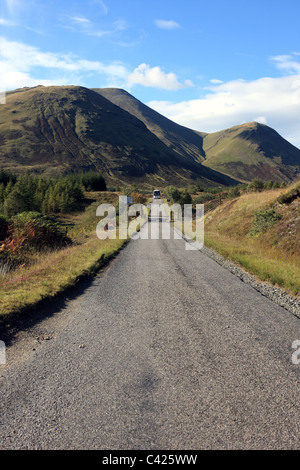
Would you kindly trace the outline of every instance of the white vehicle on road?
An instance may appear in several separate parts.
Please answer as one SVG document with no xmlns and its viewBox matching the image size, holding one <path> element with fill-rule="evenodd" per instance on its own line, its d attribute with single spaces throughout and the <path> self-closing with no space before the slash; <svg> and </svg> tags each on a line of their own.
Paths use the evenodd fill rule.
<svg viewBox="0 0 300 470">
<path fill-rule="evenodd" d="M 160 190 L 154 190 L 153 193 L 153 199 L 160 199 L 161 197 L 161 195 Z"/>
</svg>

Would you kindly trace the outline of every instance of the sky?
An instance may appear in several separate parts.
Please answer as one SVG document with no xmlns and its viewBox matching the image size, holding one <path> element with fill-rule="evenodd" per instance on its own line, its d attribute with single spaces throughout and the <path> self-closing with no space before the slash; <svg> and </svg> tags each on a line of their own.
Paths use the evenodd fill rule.
<svg viewBox="0 0 300 470">
<path fill-rule="evenodd" d="M 267 124 L 300 149 L 300 0 L 213 0 L 209 1 L 195 0 L 87 0 L 0 0 L 0 91 L 6 91 L 26 86 L 77 85 L 93 88 L 114 87 L 123 88 L 141 101 L 177 123 L 202 132 L 214 132 L 247 122 L 255 121 Z"/>
</svg>

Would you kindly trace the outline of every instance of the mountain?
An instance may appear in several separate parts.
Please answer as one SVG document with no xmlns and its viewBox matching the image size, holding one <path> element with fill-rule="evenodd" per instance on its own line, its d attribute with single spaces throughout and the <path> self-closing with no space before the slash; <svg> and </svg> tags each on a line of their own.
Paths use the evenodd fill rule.
<svg viewBox="0 0 300 470">
<path fill-rule="evenodd" d="M 138 100 L 123 89 L 111 88 L 93 89 L 113 103 L 136 117 L 144 123 L 148 129 L 155 135 L 167 146 L 171 149 L 187 159 L 201 163 L 205 160 L 205 153 L 203 147 L 203 137 L 198 133 L 190 129 L 177 124 L 152 109 Z"/>
<path fill-rule="evenodd" d="M 284 139 L 273 129 L 265 125 L 256 122 L 252 122 L 218 132 L 204 135 L 203 143 L 206 159 L 203 164 L 210 168 L 217 170 L 238 179 L 249 181 L 256 177 L 265 180 L 272 180 L 280 182 L 287 182 L 295 179 L 300 176 L 300 150 Z"/>
<path fill-rule="evenodd" d="M 256 177 L 266 180 L 272 180 L 280 182 L 292 181 L 300 175 L 300 150 L 281 137 L 276 131 L 265 125 L 254 122 L 245 124 L 221 131 L 209 134 L 192 130 L 174 123 L 139 101 L 124 90 L 112 88 L 95 89 L 95 90 L 121 108 L 127 111 L 142 121 L 152 133 L 153 133 L 169 147 L 180 155 L 201 163 L 205 166 L 242 181 L 250 181 Z"/>
<path fill-rule="evenodd" d="M 28 170 L 49 176 L 80 170 L 91 169 L 101 171 L 109 184 L 113 184 L 133 182 L 151 185 L 186 184 L 192 181 L 197 181 L 207 184 L 234 184 L 235 180 L 214 170 L 202 165 L 194 158 L 179 153 L 168 146 L 146 127 L 142 121 L 93 90 L 76 86 L 51 87 L 37 86 L 39 87 L 18 89 L 7 93 L 6 104 L 0 106 L 0 167 L 14 170 L 18 173 Z M 195 141 L 201 141 L 195 133 Z"/>
<path fill-rule="evenodd" d="M 6 94 L 6 104 L 0 106 L 0 166 L 18 173 L 28 170 L 48 176 L 89 169 L 101 171 L 109 185 L 133 183 L 159 187 L 174 184 L 182 186 L 196 181 L 204 185 L 229 185 L 241 181 L 251 181 L 254 177 L 281 182 L 293 180 L 300 176 L 300 150 L 285 140 L 274 130 L 267 126 L 253 122 L 210 134 L 200 132 L 178 125 L 145 105 L 124 90 L 112 88 L 92 89 L 77 86 L 19 88 Z"/>
</svg>

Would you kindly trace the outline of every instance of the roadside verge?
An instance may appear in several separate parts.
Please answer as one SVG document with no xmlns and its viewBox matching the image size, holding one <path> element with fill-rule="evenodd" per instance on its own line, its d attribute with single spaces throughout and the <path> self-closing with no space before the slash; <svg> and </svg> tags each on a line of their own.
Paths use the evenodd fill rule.
<svg viewBox="0 0 300 470">
<path fill-rule="evenodd" d="M 128 240 L 105 240 L 101 241 L 93 234 L 89 234 L 84 243 L 65 248 L 48 254 L 38 262 L 31 267 L 22 272 L 22 268 L 17 270 L 9 279 L 1 283 L 0 290 L 0 327 L 7 325 L 19 318 L 23 318 L 33 309 L 45 307 L 54 300 L 61 296 L 66 296 L 69 292 L 78 286 L 79 282 L 96 274 L 108 264 L 126 244 Z"/>
</svg>

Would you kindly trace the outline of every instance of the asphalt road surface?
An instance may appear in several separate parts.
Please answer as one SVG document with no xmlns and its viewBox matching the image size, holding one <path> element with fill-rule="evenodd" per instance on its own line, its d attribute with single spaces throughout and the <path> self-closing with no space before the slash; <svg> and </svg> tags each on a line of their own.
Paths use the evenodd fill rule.
<svg viewBox="0 0 300 470">
<path fill-rule="evenodd" d="M 300 365 L 292 363 L 292 342 L 300 338 L 300 320 L 263 296 L 199 251 L 186 251 L 184 240 L 139 240 L 130 242 L 102 275 L 98 276 L 84 292 L 55 315 L 53 320 L 65 318 L 53 336 L 11 365 L 2 366 L 0 412 L 0 449 L 132 449 L 137 450 L 166 449 L 300 449 Z"/>
</svg>

